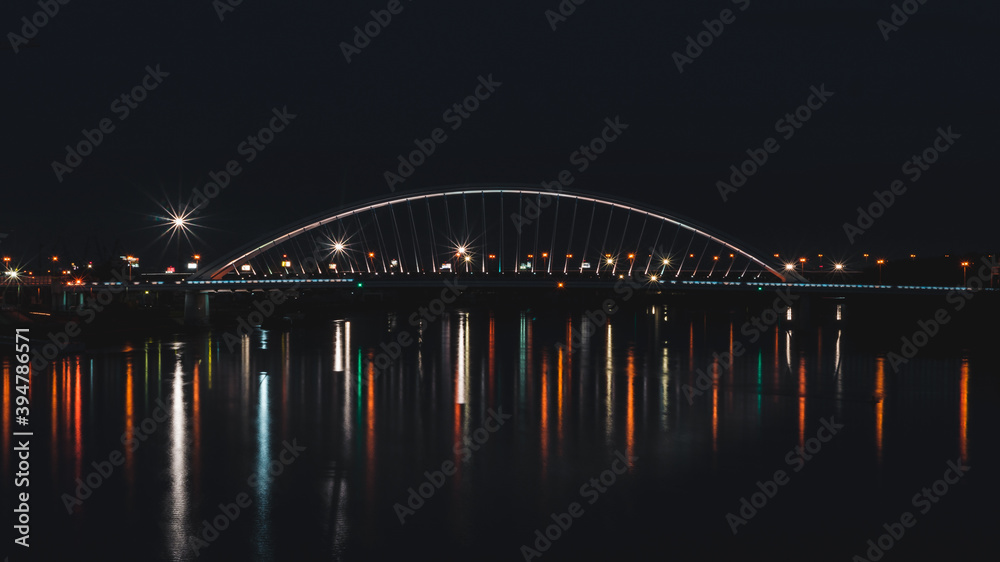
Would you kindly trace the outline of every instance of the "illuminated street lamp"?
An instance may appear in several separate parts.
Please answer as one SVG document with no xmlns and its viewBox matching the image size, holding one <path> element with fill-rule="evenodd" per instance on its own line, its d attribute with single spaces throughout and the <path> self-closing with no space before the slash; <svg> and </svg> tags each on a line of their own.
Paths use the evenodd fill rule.
<svg viewBox="0 0 1000 562">
<path fill-rule="evenodd" d="M 879 267 L 879 284 L 883 283 L 882 282 L 882 266 L 884 265 L 885 261 L 884 259 L 878 259 L 876 262 Z"/>
<path fill-rule="evenodd" d="M 963 268 L 963 285 L 966 285 L 967 281 L 967 269 L 970 265 L 970 261 L 964 261 L 960 263 Z"/>
<path fill-rule="evenodd" d="M 132 269 L 138 267 L 139 258 L 131 255 L 126 255 L 125 259 L 127 263 L 127 267 L 129 272 L 129 280 L 131 283 L 132 277 Z"/>
</svg>

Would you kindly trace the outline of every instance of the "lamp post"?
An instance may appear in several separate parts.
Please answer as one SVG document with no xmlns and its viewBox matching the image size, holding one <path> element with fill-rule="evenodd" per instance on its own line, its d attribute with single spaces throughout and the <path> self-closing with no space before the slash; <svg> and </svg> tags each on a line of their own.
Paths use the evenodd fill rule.
<svg viewBox="0 0 1000 562">
<path fill-rule="evenodd" d="M 879 270 L 879 283 L 881 286 L 882 282 L 882 266 L 884 265 L 885 261 L 884 259 L 878 259 L 876 262 L 878 266 Z"/>
<path fill-rule="evenodd" d="M 967 285 L 967 268 L 969 267 L 970 263 L 969 261 L 962 261 L 961 265 L 963 269 L 963 285 Z"/>
</svg>

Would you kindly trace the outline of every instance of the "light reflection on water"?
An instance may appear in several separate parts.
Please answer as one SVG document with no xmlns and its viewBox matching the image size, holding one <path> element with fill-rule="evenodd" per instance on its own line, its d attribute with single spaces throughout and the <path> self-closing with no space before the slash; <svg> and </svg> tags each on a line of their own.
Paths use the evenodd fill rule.
<svg viewBox="0 0 1000 562">
<path fill-rule="evenodd" d="M 50 442 L 44 462 L 51 467 L 53 505 L 111 451 L 123 451 L 124 465 L 71 519 L 53 517 L 56 525 L 72 522 L 66 533 L 84 533 L 110 519 L 151 529 L 130 548 L 179 560 L 194 559 L 189 540 L 239 492 L 250 492 L 253 504 L 198 557 L 280 559 L 302 552 L 349 558 L 391 551 L 395 539 L 427 546 L 449 537 L 464 549 L 480 543 L 514 550 L 546 515 L 574 500 L 580 484 L 607 466 L 614 450 L 639 459 L 628 468 L 630 483 L 608 493 L 603 514 L 592 520 L 624 534 L 650 520 L 677 525 L 732 507 L 733 491 L 699 492 L 702 504 L 689 514 L 646 508 L 647 498 L 686 498 L 684 478 L 704 483 L 719 478 L 750 482 L 782 466 L 783 453 L 813 435 L 822 416 L 834 416 L 852 428 L 839 453 L 823 453 L 824 462 L 860 473 L 860 488 L 845 495 L 871 493 L 919 460 L 974 456 L 976 359 L 910 363 L 932 373 L 911 380 L 887 371 L 884 355 L 869 355 L 852 348 L 850 330 L 802 331 L 775 328 L 740 357 L 734 357 L 734 322 L 685 317 L 658 304 L 633 316 L 622 314 L 591 330 L 583 313 L 542 315 L 532 311 L 466 310 L 446 314 L 426 330 L 411 329 L 414 342 L 386 369 L 376 369 L 382 343 L 396 338 L 383 330 L 387 318 L 375 314 L 339 319 L 320 329 L 262 332 L 242 337 L 232 353 L 218 346 L 218 335 L 183 341 L 150 341 L 128 352 L 58 360 L 51 376 L 32 383 L 47 400 L 37 404 L 38 433 Z M 457 470 L 401 527 L 392 508 L 450 458 Z M 489 408 L 515 416 L 467 459 L 456 446 L 481 426 Z M 921 421 L 921 412 L 899 406 L 909 393 L 924 396 L 940 429 L 923 437 L 922 451 L 909 446 L 915 438 L 904 429 Z M 124 446 L 163 398 L 170 418 L 133 452 Z M 272 481 L 269 472 L 283 442 L 295 438 L 309 449 Z M 11 430 L 10 362 L 3 360 L 4 444 Z M 682 387 L 697 384 L 697 369 L 714 377 L 711 387 L 689 399 Z M 729 359 L 721 364 L 712 352 L 729 349 Z M 503 533 L 489 530 L 501 520 L 512 527 Z M 9 474 L 13 462 L 5 446 L 3 468 Z M 800 494 L 821 483 L 798 483 Z M 251 473 L 257 476 L 253 491 L 244 484 Z M 797 521 L 797 516 L 785 512 L 778 520 Z M 981 399 L 996 403 L 995 390 Z"/>
</svg>

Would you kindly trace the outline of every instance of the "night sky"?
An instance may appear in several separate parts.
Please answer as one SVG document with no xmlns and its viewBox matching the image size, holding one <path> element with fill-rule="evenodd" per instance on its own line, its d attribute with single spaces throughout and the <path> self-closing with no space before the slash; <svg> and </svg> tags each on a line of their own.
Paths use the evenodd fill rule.
<svg viewBox="0 0 1000 562">
<path fill-rule="evenodd" d="M 244 2 L 218 16 L 220 1 L 157 2 L 69 1 L 25 45 L 12 36 L 41 9 L 36 1 L 9 0 L 0 9 L 5 143 L 0 170 L 0 231 L 10 233 L 0 252 L 27 258 L 57 253 L 74 260 L 99 260 L 130 251 L 151 267 L 174 263 L 162 237 L 161 206 L 181 206 L 232 159 L 241 163 L 241 172 L 196 218 L 200 240 L 191 249 L 211 259 L 268 231 L 321 210 L 390 193 L 383 174 L 439 127 L 448 137 L 410 177 L 395 187 L 398 194 L 451 184 L 532 184 L 554 180 L 562 169 L 576 169 L 569 156 L 617 117 L 629 127 L 569 187 L 622 196 L 695 219 L 769 253 L 901 256 L 998 250 L 997 219 L 997 2 L 940 0 L 896 2 L 920 8 L 885 39 L 877 21 L 892 21 L 892 1 L 725 0 L 669 2 L 562 1 L 576 10 L 552 26 L 545 10 L 559 11 L 558 0 L 517 4 L 405 0 L 369 44 L 346 59 L 341 47 L 391 2 Z M 873 226 L 850 244 L 842 226 L 899 178 L 908 188 Z M 725 203 L 716 186 L 771 136 L 780 147 Z M 57 178 L 52 162 L 66 163 L 66 145 L 76 145 L 104 119 L 114 127 L 79 165 Z M 443 114 L 490 76 L 501 85 L 454 130 Z M 940 127 L 960 135 L 915 182 L 900 168 L 933 144 Z M 674 55 L 725 11 L 732 11 L 720 34 L 679 72 Z M 813 86 L 834 93 L 786 140 L 775 123 L 807 102 Z M 283 108 L 296 116 L 249 162 L 245 142 Z M 133 109 L 119 101 L 157 67 L 165 74 Z"/>
</svg>

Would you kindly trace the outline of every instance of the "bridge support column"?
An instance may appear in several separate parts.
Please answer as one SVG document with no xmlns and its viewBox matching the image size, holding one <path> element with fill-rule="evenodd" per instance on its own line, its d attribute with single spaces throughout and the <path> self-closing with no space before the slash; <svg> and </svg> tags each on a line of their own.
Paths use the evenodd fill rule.
<svg viewBox="0 0 1000 562">
<path fill-rule="evenodd" d="M 187 325 L 208 325 L 210 315 L 209 304 L 209 294 L 196 291 L 185 291 L 184 314 L 184 323 Z"/>
<path fill-rule="evenodd" d="M 59 312 L 64 312 L 68 310 L 68 296 L 66 291 L 53 289 L 51 297 L 53 310 Z"/>
</svg>

